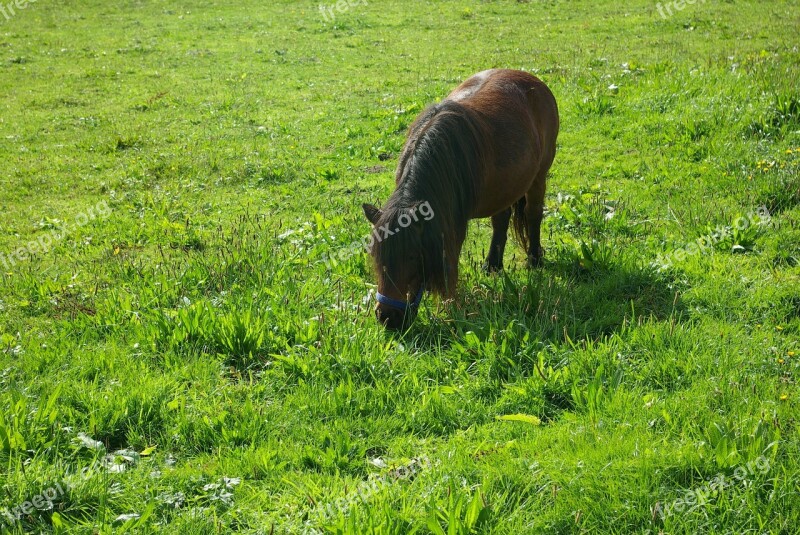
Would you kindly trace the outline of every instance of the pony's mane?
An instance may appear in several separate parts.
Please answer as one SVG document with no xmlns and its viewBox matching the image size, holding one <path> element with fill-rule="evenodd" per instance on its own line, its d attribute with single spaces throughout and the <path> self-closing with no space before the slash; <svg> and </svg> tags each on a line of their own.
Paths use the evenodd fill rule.
<svg viewBox="0 0 800 535">
<path fill-rule="evenodd" d="M 414 207 L 427 202 L 434 216 L 427 221 L 417 212 L 419 222 L 380 242 L 373 250 L 379 286 L 383 284 L 386 274 L 380 266 L 401 267 L 410 253 L 421 251 L 426 289 L 443 295 L 447 293 L 448 283 L 447 259 L 457 258 L 460 244 L 466 235 L 467 223 L 475 207 L 477 193 L 487 155 L 481 141 L 486 127 L 476 114 L 457 102 L 445 101 L 424 110 L 409 129 L 409 134 L 399 161 L 396 178 L 397 187 L 383 208 L 383 213 L 376 225 L 392 229 L 400 228 L 398 219 L 404 214 L 410 214 Z"/>
</svg>

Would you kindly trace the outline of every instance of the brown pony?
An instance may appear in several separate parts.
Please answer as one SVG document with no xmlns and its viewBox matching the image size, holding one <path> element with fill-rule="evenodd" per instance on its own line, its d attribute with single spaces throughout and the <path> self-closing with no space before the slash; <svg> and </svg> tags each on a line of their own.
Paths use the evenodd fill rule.
<svg viewBox="0 0 800 535">
<path fill-rule="evenodd" d="M 502 269 L 508 229 L 512 216 L 515 233 L 527 251 L 529 266 L 540 266 L 543 253 L 539 242 L 547 174 L 555 155 L 559 121 L 557 106 L 553 94 L 543 82 L 526 72 L 511 70 L 488 70 L 472 76 L 450 93 L 446 99 L 425 109 L 410 127 L 396 173 L 396 189 L 382 209 L 368 204 L 363 205 L 365 216 L 374 225 L 371 252 L 376 270 L 378 291 L 377 320 L 388 328 L 399 329 L 411 325 L 424 290 L 429 290 L 446 297 L 454 297 L 458 273 L 458 260 L 466 234 L 469 219 L 491 217 L 493 232 L 491 244 L 484 268 L 491 271 Z"/>
</svg>

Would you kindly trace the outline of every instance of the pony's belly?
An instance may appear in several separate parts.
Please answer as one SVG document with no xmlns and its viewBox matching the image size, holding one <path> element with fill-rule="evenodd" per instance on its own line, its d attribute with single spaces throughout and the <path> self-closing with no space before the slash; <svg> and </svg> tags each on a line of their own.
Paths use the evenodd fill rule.
<svg viewBox="0 0 800 535">
<path fill-rule="evenodd" d="M 530 190 L 536 173 L 530 169 L 524 170 L 515 170 L 511 172 L 500 172 L 488 178 L 479 194 L 476 208 L 473 213 L 472 219 L 490 217 L 513 205 Z M 526 179 L 523 177 L 531 177 Z"/>
</svg>

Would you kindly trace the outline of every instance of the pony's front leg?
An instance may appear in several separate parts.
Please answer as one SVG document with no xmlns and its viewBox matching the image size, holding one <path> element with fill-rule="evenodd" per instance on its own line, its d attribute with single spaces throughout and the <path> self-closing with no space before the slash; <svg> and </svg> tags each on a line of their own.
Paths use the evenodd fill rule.
<svg viewBox="0 0 800 535">
<path fill-rule="evenodd" d="M 457 283 L 459 272 L 458 262 L 456 259 L 456 262 L 448 265 L 447 271 L 446 292 L 444 296 L 447 299 L 454 299 L 456 296 Z"/>
<path fill-rule="evenodd" d="M 452 299 L 456 297 L 457 282 L 459 275 L 459 259 L 460 255 L 466 235 L 466 230 L 457 234 L 456 239 L 458 244 L 454 252 L 450 254 L 446 253 L 443 259 L 445 263 L 445 291 L 443 296 L 447 299 Z"/>
<path fill-rule="evenodd" d="M 503 269 L 503 262 L 504 252 L 507 241 L 507 236 L 512 211 L 510 207 L 491 217 L 493 232 L 489 252 L 485 263 L 483 269 L 488 272 L 495 272 Z"/>
</svg>

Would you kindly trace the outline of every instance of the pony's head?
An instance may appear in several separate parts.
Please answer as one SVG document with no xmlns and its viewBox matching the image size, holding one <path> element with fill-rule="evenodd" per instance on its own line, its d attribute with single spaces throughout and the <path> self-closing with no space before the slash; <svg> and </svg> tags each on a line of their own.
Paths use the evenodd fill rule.
<svg viewBox="0 0 800 535">
<path fill-rule="evenodd" d="M 382 209 L 367 204 L 363 205 L 365 216 L 374 225 L 369 247 L 374 261 L 378 290 L 376 314 L 379 322 L 390 328 L 401 329 L 410 325 L 414 318 L 423 292 L 430 291 L 448 297 L 454 295 L 459 253 L 466 234 L 468 220 L 473 210 L 486 156 L 480 142 L 484 126 L 479 117 L 456 102 L 446 101 L 426 109 L 409 128 L 409 135 L 399 159 L 396 175 L 396 189 Z"/>
<path fill-rule="evenodd" d="M 416 316 L 419 304 L 427 285 L 434 281 L 425 276 L 435 271 L 431 266 L 430 254 L 432 247 L 426 227 L 434 217 L 433 211 L 429 202 L 414 202 L 407 208 L 393 208 L 390 204 L 383 210 L 369 204 L 363 204 L 364 213 L 373 226 L 373 231 L 370 238 L 370 252 L 374 262 L 378 289 L 376 311 L 377 321 L 390 329 L 404 329 L 410 326 Z"/>
</svg>

